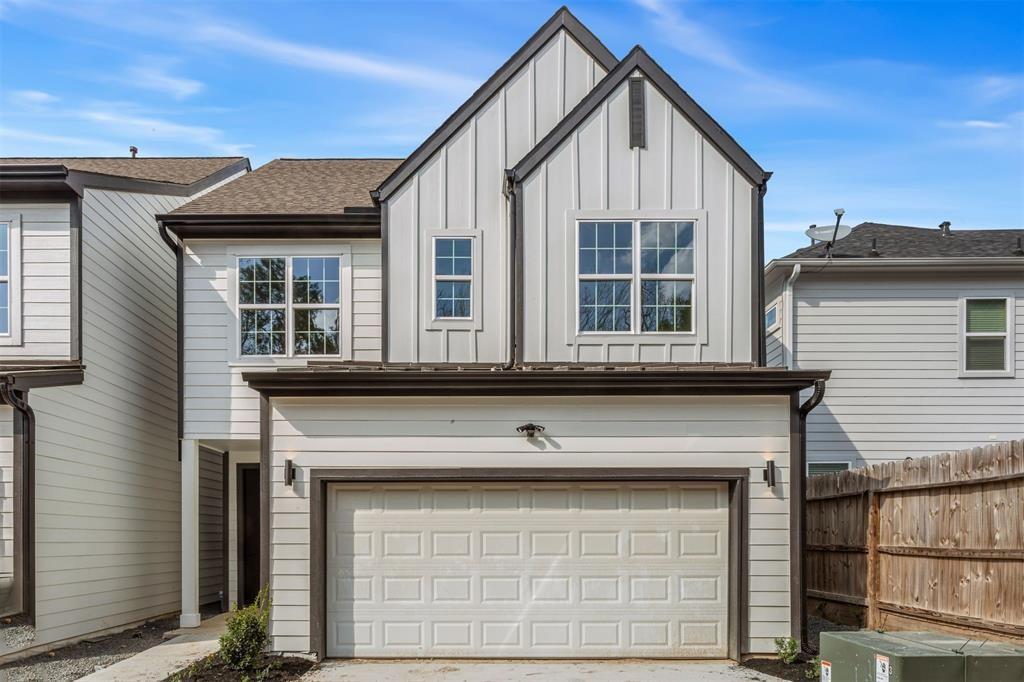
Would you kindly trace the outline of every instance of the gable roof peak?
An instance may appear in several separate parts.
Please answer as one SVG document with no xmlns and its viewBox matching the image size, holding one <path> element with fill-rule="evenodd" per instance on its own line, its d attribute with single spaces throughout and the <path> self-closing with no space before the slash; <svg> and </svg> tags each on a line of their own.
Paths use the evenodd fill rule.
<svg viewBox="0 0 1024 682">
<path fill-rule="evenodd" d="M 384 200 L 397 189 L 428 159 L 442 146 L 497 92 L 560 30 L 564 30 L 607 71 L 611 71 L 618 62 L 614 55 L 564 4 L 485 82 L 384 180 L 370 193 L 375 203 Z"/>
</svg>

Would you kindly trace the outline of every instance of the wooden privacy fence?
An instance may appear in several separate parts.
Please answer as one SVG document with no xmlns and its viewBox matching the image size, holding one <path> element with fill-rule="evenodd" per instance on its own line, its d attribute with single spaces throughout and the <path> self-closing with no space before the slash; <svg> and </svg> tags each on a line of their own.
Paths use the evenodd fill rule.
<svg viewBox="0 0 1024 682">
<path fill-rule="evenodd" d="M 936 629 L 985 638 L 1024 641 L 1024 444 L 1022 440 L 831 474 L 812 477 L 807 482 L 806 527 L 806 576 L 808 611 L 842 622 L 889 630 Z"/>
</svg>

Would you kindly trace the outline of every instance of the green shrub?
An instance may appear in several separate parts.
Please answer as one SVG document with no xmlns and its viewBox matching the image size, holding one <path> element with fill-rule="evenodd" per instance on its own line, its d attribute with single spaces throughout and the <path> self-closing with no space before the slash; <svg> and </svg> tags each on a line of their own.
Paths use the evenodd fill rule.
<svg viewBox="0 0 1024 682">
<path fill-rule="evenodd" d="M 785 638 L 775 638 L 776 655 L 782 661 L 787 664 L 792 664 L 797 658 L 799 654 L 799 645 L 797 641 L 790 637 Z"/>
<path fill-rule="evenodd" d="M 811 680 L 818 680 L 821 676 L 821 656 L 816 656 L 808 662 L 807 667 L 804 673 L 805 678 Z"/>
<path fill-rule="evenodd" d="M 261 667 L 263 652 L 269 642 L 269 627 L 270 605 L 269 588 L 265 586 L 261 589 L 253 603 L 241 609 L 235 605 L 227 620 L 227 630 L 220 638 L 220 658 L 227 667 L 240 672 L 257 673 Z"/>
</svg>

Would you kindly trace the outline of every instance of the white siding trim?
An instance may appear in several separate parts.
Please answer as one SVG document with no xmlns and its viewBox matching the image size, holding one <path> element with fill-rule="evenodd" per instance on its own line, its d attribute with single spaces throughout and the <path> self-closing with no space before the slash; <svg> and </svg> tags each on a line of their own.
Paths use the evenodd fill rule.
<svg viewBox="0 0 1024 682">
<path fill-rule="evenodd" d="M 0 214 L 0 223 L 7 224 L 9 229 L 8 240 L 8 274 L 7 278 L 8 288 L 8 325 L 8 334 L 0 334 L 0 346 L 11 346 L 22 345 L 22 300 L 23 296 L 22 281 L 22 253 L 21 230 L 21 213 L 13 214 Z"/>
</svg>

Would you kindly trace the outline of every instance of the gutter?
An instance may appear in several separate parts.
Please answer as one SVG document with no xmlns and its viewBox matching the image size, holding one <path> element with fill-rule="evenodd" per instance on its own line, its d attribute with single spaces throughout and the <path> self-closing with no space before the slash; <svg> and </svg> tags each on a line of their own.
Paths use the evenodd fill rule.
<svg viewBox="0 0 1024 682">
<path fill-rule="evenodd" d="M 171 236 L 164 221 L 158 216 L 158 227 L 160 236 L 174 254 L 176 265 L 176 361 L 177 383 L 177 433 L 179 441 L 183 438 L 184 415 L 183 404 L 184 369 L 184 306 L 183 295 L 184 287 L 183 244 Z M 178 451 L 179 462 L 181 455 L 181 449 L 179 446 Z"/>
<path fill-rule="evenodd" d="M 500 368 L 504 370 L 513 369 L 518 361 L 517 324 L 520 297 L 517 286 L 519 280 L 518 265 L 520 261 L 518 254 L 518 217 L 516 204 L 518 196 L 518 186 L 516 180 L 516 174 L 514 169 L 506 169 L 503 192 L 508 203 L 509 253 L 508 309 L 509 325 L 508 360 Z"/>
<path fill-rule="evenodd" d="M 795 337 L 795 302 L 793 292 L 794 286 L 801 273 L 801 264 L 797 263 L 793 268 L 790 277 L 786 280 L 783 298 L 785 320 L 783 320 L 783 347 L 785 355 L 785 366 L 791 370 L 795 369 L 795 349 L 793 345 Z"/>
<path fill-rule="evenodd" d="M 835 256 L 830 259 L 821 258 L 781 259 L 772 260 L 765 268 L 765 276 L 769 275 L 777 268 L 802 265 L 809 267 L 822 266 L 827 262 L 830 273 L 838 270 L 885 269 L 967 268 L 982 267 L 990 268 L 995 267 L 1011 269 L 1024 268 L 1024 257 L 1016 256 L 979 257 L 927 258 L 886 258 L 882 257 L 868 258 L 845 258 L 841 256 Z"/>
</svg>

